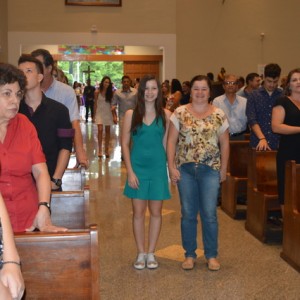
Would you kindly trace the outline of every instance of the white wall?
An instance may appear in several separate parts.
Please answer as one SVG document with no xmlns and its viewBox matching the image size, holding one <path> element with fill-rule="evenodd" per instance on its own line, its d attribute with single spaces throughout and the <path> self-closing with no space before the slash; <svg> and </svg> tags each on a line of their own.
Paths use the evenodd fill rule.
<svg viewBox="0 0 300 300">
<path fill-rule="evenodd" d="M 177 65 L 177 73 L 181 79 L 188 79 L 197 74 L 212 71 L 216 76 L 223 65 L 227 72 L 244 76 L 251 72 L 256 72 L 259 64 L 264 64 L 274 62 L 279 64 L 282 68 L 282 76 L 290 70 L 300 66 L 300 62 L 298 58 L 300 51 L 299 18 L 300 4 L 299 0 L 191 0 L 177 0 L 176 13 Z M 261 38 L 262 31 L 266 34 L 263 42 Z"/>
<path fill-rule="evenodd" d="M 283 70 L 283 75 L 293 68 L 299 66 L 298 57 L 300 49 L 299 22 L 299 0 L 162 0 L 123 0 L 123 7 L 86 7 L 64 6 L 64 0 L 4 0 L 8 7 L 7 29 L 9 37 L 7 53 L 2 54 L 8 57 L 10 62 L 15 62 L 20 52 L 21 45 L 50 44 L 76 44 L 81 43 L 114 45 L 164 47 L 164 70 L 163 79 L 177 77 L 181 80 L 188 80 L 194 75 L 211 71 L 216 75 L 223 65 L 228 72 L 244 76 L 250 72 L 257 71 L 258 64 L 273 62 L 279 63 Z M 98 33 L 92 36 L 89 32 L 92 25 L 97 25 Z M 261 31 L 266 34 L 263 43 L 260 38 Z"/>
<path fill-rule="evenodd" d="M 7 0 L 0 0 L 0 62 L 3 62 L 7 61 L 7 29 L 8 31 L 7 24 L 7 18 L 8 20 L 7 13 Z"/>
</svg>

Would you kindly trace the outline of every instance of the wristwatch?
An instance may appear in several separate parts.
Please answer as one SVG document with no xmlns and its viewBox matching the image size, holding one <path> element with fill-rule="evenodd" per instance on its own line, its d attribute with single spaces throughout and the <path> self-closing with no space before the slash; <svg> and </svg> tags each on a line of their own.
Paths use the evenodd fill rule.
<svg viewBox="0 0 300 300">
<path fill-rule="evenodd" d="M 61 187 L 62 183 L 62 180 L 60 179 L 51 178 L 51 181 L 55 183 L 56 186 Z"/>
<path fill-rule="evenodd" d="M 48 202 L 39 202 L 38 205 L 39 208 L 41 205 L 46 206 L 49 210 L 49 211 L 51 215 L 51 210 L 50 203 Z"/>
</svg>

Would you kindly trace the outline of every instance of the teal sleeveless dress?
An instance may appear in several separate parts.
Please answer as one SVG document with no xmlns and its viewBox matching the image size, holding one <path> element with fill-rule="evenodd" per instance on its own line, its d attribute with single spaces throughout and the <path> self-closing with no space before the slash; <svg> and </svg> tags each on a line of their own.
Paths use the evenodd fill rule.
<svg viewBox="0 0 300 300">
<path fill-rule="evenodd" d="M 127 180 L 124 191 L 124 195 L 130 198 L 144 200 L 165 200 L 170 199 L 170 194 L 168 180 L 166 161 L 166 152 L 163 145 L 163 140 L 165 132 L 162 120 L 161 118 L 155 120 L 149 125 L 144 124 L 140 127 L 131 135 L 132 139 L 131 160 L 132 167 L 139 181 L 139 189 L 134 189 L 129 186 Z"/>
</svg>

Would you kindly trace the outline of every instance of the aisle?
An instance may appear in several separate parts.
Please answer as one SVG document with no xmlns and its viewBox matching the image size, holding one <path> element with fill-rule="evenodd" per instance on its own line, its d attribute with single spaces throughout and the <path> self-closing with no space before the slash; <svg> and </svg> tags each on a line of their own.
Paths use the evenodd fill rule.
<svg viewBox="0 0 300 300">
<path fill-rule="evenodd" d="M 157 255 L 160 266 L 157 270 L 135 270 L 132 266 L 136 253 L 131 224 L 131 201 L 122 195 L 123 188 L 126 178 L 126 173 L 124 165 L 120 160 L 120 147 L 117 140 L 117 133 L 112 134 L 111 147 L 111 159 L 98 160 L 96 144 L 97 130 L 95 125 L 81 123 L 91 165 L 88 171 L 88 182 L 91 192 L 91 220 L 99 225 L 100 253 L 100 294 L 101 300 L 139 299 L 190 299 L 300 299 L 300 275 L 279 257 L 282 245 L 270 245 L 262 244 L 248 233 L 244 228 L 244 220 L 232 220 L 219 209 L 219 227 L 220 261 L 223 268 L 218 272 L 212 272 L 208 271 L 203 257 L 201 235 L 199 234 L 198 243 L 199 251 L 195 269 L 191 271 L 185 271 L 180 268 L 180 262 L 183 258 L 183 252 L 181 247 L 180 224 L 180 210 L 176 188 L 171 186 L 172 200 L 165 202 L 164 209 L 162 232 L 157 247 Z"/>
</svg>

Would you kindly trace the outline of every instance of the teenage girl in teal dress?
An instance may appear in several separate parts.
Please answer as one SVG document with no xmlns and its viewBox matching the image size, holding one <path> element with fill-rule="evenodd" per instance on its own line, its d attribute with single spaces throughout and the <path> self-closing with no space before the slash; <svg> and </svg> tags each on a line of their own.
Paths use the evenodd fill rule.
<svg viewBox="0 0 300 300">
<path fill-rule="evenodd" d="M 132 199 L 133 215 L 133 230 L 137 248 L 138 255 L 134 267 L 137 269 L 143 269 L 146 267 L 150 269 L 158 268 L 158 264 L 154 255 L 156 245 L 160 232 L 162 217 L 161 213 L 162 209 L 162 200 L 166 200 L 170 198 L 166 161 L 166 152 L 165 148 L 169 122 L 170 112 L 166 110 L 162 107 L 162 99 L 160 85 L 154 76 L 147 75 L 141 80 L 138 90 L 138 100 L 137 105 L 134 110 L 128 110 L 125 115 L 122 136 L 122 151 L 128 175 L 127 182 L 123 194 Z M 148 252 L 145 251 L 145 214 L 148 206 L 150 217 L 148 241 Z"/>
</svg>

